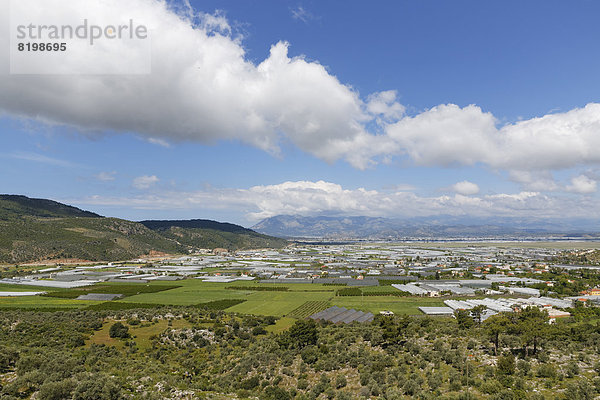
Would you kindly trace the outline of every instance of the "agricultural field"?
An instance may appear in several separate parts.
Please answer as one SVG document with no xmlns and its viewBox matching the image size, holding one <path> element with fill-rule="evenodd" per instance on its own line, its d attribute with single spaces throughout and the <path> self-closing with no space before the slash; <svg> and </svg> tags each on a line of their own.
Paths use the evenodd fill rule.
<svg viewBox="0 0 600 400">
<path fill-rule="evenodd" d="M 231 299 L 244 299 L 253 292 L 244 290 L 236 290 L 224 289 L 229 284 L 219 283 L 209 283 L 194 279 L 190 279 L 176 282 L 179 288 L 153 293 L 145 293 L 128 297 L 122 300 L 123 302 L 140 303 L 167 304 L 168 305 L 192 305 L 216 300 Z"/>
<path fill-rule="evenodd" d="M 300 319 L 308 317 L 316 313 L 329 308 L 329 301 L 307 301 L 299 307 L 295 309 L 290 312 L 286 316 Z"/>
<path fill-rule="evenodd" d="M 246 302 L 230 308 L 226 311 L 251 314 L 281 316 L 288 314 L 302 305 L 307 301 L 330 301 L 333 297 L 333 292 L 304 292 L 291 291 L 287 292 L 254 292 L 245 297 Z"/>
<path fill-rule="evenodd" d="M 82 308 L 97 303 L 93 301 L 76 300 L 70 299 L 54 298 L 42 296 L 22 296 L 18 297 L 0 297 L 0 310 L 5 309 L 67 309 Z"/>
<path fill-rule="evenodd" d="M 41 290 L 48 291 L 47 295 L 5 298 L 0 297 L 0 308 L 84 308 L 90 306 L 110 309 L 127 308 L 140 304 L 147 308 L 153 305 L 181 305 L 186 306 L 228 300 L 233 304 L 225 310 L 238 313 L 282 317 L 304 318 L 314 313 L 333 305 L 377 313 L 383 310 L 389 310 L 399 314 L 419 315 L 418 305 L 437 306 L 443 305 L 442 300 L 422 298 L 390 296 L 392 287 L 373 287 L 361 288 L 365 296 L 335 296 L 340 287 L 317 284 L 273 284 L 278 290 L 255 290 L 258 285 L 268 288 L 270 284 L 259 284 L 255 282 L 237 282 L 233 285 L 226 283 L 203 282 L 196 279 L 187 279 L 175 282 L 129 283 L 104 283 L 82 288 L 68 290 L 30 286 L 0 285 L 0 290 L 14 291 Z M 109 304 L 96 301 L 83 301 L 74 299 L 79 295 L 86 293 L 120 293 L 126 296 Z M 373 295 L 380 292 L 381 296 Z M 286 290 L 280 290 L 283 286 Z"/>
</svg>

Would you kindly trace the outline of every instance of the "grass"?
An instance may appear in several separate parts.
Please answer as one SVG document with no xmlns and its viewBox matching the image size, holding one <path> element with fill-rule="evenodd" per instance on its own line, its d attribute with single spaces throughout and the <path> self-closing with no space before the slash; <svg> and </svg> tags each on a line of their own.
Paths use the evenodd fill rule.
<svg viewBox="0 0 600 400">
<path fill-rule="evenodd" d="M 287 317 L 283 317 L 279 319 L 278 319 L 276 323 L 274 325 L 270 325 L 265 328 L 266 331 L 270 333 L 274 333 L 276 334 L 281 333 L 287 330 L 294 324 L 296 320 L 295 318 Z"/>
<path fill-rule="evenodd" d="M 64 308 L 68 309 L 77 308 L 82 308 L 96 302 L 91 301 L 86 301 L 67 299 L 53 298 L 41 296 L 22 296 L 20 297 L 0 297 L 0 309 L 26 309 L 49 308 Z"/>
<path fill-rule="evenodd" d="M 327 309 L 329 306 L 329 301 L 307 301 L 297 308 L 293 310 L 286 316 L 299 319 L 305 318 L 320 311 Z"/>
<path fill-rule="evenodd" d="M 26 291 L 48 291 L 46 292 L 55 291 L 61 291 L 65 289 L 57 288 L 50 288 L 38 286 L 26 285 L 8 284 L 4 283 L 0 283 L 0 291 L 13 291 L 17 292 Z"/>
<path fill-rule="evenodd" d="M 154 293 L 147 293 L 131 296 L 123 300 L 124 302 L 164 304 L 175 305 L 193 305 L 217 300 L 232 299 L 245 299 L 247 295 L 251 294 L 251 291 L 241 290 L 225 290 L 225 284 L 221 283 L 204 282 L 194 279 L 181 281 L 181 287 L 165 291 Z"/>
<path fill-rule="evenodd" d="M 134 340 L 137 345 L 141 350 L 145 350 L 151 348 L 151 337 L 160 335 L 167 329 L 174 329 L 189 328 L 191 325 L 186 321 L 182 319 L 172 320 L 172 326 L 168 326 L 167 320 L 161 320 L 148 326 L 145 324 L 133 326 L 128 324 L 124 321 L 120 321 L 128 327 L 131 338 L 130 340 Z M 94 333 L 92 337 L 86 341 L 86 345 L 97 344 L 103 344 L 109 346 L 114 346 L 118 348 L 123 348 L 125 341 L 120 339 L 110 338 L 109 333 L 110 327 L 117 321 L 109 320 L 104 323 L 102 328 Z"/>
<path fill-rule="evenodd" d="M 286 315 L 303 304 L 308 301 L 326 301 L 332 298 L 333 293 L 329 292 L 298 292 L 291 291 L 287 292 L 256 292 L 249 294 L 246 298 L 247 301 L 243 303 L 230 308 L 226 311 L 250 314 L 280 316 Z"/>
</svg>

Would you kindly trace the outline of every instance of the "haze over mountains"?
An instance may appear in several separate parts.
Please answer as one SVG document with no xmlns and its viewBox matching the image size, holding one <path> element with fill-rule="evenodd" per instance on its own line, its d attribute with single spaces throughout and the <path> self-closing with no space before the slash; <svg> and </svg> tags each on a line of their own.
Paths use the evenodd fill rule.
<svg viewBox="0 0 600 400">
<path fill-rule="evenodd" d="M 36 199 L 15 195 L 0 195 L 0 263 L 19 263 L 35 261 L 69 259 L 96 261 L 111 261 L 131 259 L 154 253 L 183 254 L 200 249 L 225 248 L 231 250 L 258 248 L 279 248 L 289 244 L 284 238 L 350 239 L 457 238 L 496 238 L 564 236 L 599 237 L 598 220 L 543 220 L 519 218 L 502 219 L 443 216 L 402 219 L 367 217 L 318 216 L 314 217 L 282 215 L 266 219 L 249 229 L 238 225 L 202 219 L 184 220 L 149 220 L 137 222 L 107 217 L 50 200 Z"/>
<path fill-rule="evenodd" d="M 421 238 L 512 237 L 560 235 L 592 235 L 600 232 L 600 224 L 598 220 L 586 219 L 545 220 L 530 218 L 481 218 L 465 216 L 443 216 L 408 218 L 388 218 L 357 216 L 352 217 L 338 216 L 306 216 L 281 215 L 265 219 L 250 228 L 261 233 L 280 237 L 293 238 L 368 239 L 398 239 L 410 237 Z"/>
</svg>

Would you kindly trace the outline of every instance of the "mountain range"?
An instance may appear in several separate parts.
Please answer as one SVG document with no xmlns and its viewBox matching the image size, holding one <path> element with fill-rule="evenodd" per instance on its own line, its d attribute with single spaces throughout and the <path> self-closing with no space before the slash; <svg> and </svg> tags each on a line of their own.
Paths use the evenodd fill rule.
<svg viewBox="0 0 600 400">
<path fill-rule="evenodd" d="M 600 230 L 600 221 L 584 219 L 578 220 L 550 220 L 519 218 L 503 218 L 456 216 L 443 216 L 408 218 L 389 218 L 358 216 L 349 217 L 343 216 L 311 216 L 279 215 L 262 220 L 250 229 L 264 234 L 287 238 L 366 239 L 439 238 L 471 238 L 476 237 L 497 238 L 558 235 L 559 236 L 595 236 Z"/>
<path fill-rule="evenodd" d="M 164 253 L 173 254 L 185 254 L 198 249 L 224 248 L 231 250 L 258 248 L 279 248 L 287 245 L 287 241 L 255 232 L 240 226 L 208 220 L 168 221 L 147 221 L 137 222 L 107 217 L 47 199 L 37 199 L 16 195 L 0 195 L 0 263 L 19 263 L 50 260 L 64 260 L 111 261 L 131 259 L 150 254 Z"/>
</svg>

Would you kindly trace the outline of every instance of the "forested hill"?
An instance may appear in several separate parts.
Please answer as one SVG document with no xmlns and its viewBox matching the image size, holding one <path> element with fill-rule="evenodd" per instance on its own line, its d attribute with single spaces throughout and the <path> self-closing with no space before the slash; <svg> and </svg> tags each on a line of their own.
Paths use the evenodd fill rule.
<svg viewBox="0 0 600 400">
<path fill-rule="evenodd" d="M 73 217 L 102 218 L 98 214 L 60 203 L 52 200 L 32 198 L 20 195 L 6 195 L 0 195 L 0 220 L 7 220 L 12 218 L 25 216 L 38 217 Z"/>
<path fill-rule="evenodd" d="M 179 254 L 201 249 L 225 248 L 231 250 L 276 247 L 283 247 L 288 243 L 284 240 L 260 234 L 237 225 L 227 224 L 206 220 L 178 221 L 144 221 L 145 224 L 116 218 L 107 218 L 91 212 L 50 200 L 29 198 L 24 196 L 8 195 L 0 195 L 0 263 L 19 263 L 52 260 L 73 259 L 95 261 L 113 261 L 137 258 L 156 252 L 172 254 Z"/>
<path fill-rule="evenodd" d="M 201 219 L 192 219 L 190 220 L 150 220 L 140 221 L 140 223 L 153 230 L 166 230 L 172 227 L 200 229 L 209 229 L 226 232 L 237 233 L 255 233 L 253 230 L 245 228 L 241 226 L 229 223 L 224 223 L 211 220 Z"/>
<path fill-rule="evenodd" d="M 213 248 L 220 247 L 230 249 L 271 248 L 280 248 L 285 246 L 289 243 L 283 239 L 258 233 L 254 231 L 235 224 L 225 223 L 210 220 L 196 219 L 191 220 L 158 220 L 140 221 L 144 226 L 159 233 L 164 237 L 168 238 L 188 246 L 194 246 L 202 248 Z"/>
</svg>

